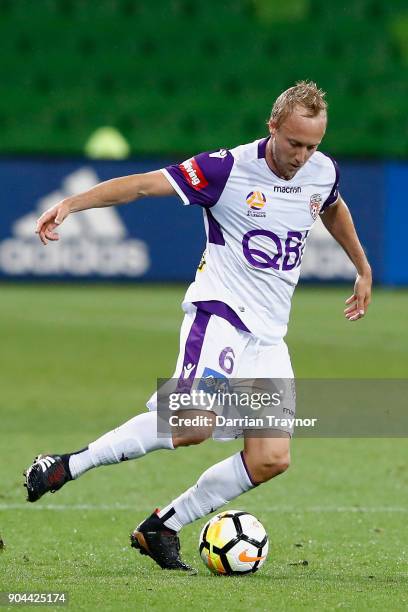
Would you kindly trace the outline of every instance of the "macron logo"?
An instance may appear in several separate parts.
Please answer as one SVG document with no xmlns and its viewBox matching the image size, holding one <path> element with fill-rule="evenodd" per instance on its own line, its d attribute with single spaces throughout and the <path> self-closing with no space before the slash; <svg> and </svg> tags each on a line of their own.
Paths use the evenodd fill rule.
<svg viewBox="0 0 408 612">
<path fill-rule="evenodd" d="M 289 194 L 296 193 L 301 193 L 302 189 L 300 186 L 276 186 L 275 184 L 274 188 L 274 192 L 287 193 L 291 193 Z"/>
<path fill-rule="evenodd" d="M 185 161 L 179 166 L 183 174 L 190 186 L 196 190 L 200 190 L 208 186 L 208 182 L 205 177 L 195 158 L 190 159 Z"/>
<path fill-rule="evenodd" d="M 195 368 L 196 367 L 195 364 L 192 363 L 186 364 L 183 369 L 183 377 L 184 379 L 188 379 Z"/>
<path fill-rule="evenodd" d="M 209 157 L 212 158 L 224 159 L 226 157 L 228 153 L 226 149 L 220 149 L 220 150 L 209 154 Z"/>
</svg>

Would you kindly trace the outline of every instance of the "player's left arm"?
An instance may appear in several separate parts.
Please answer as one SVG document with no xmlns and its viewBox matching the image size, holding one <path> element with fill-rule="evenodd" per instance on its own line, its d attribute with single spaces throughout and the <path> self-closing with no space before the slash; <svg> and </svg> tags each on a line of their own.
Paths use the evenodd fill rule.
<svg viewBox="0 0 408 612">
<path fill-rule="evenodd" d="M 366 313 L 371 300 L 372 275 L 370 266 L 356 232 L 351 214 L 346 204 L 340 195 L 335 203 L 329 206 L 321 216 L 322 222 L 330 233 L 341 246 L 353 263 L 357 271 L 357 275 L 354 287 L 354 292 L 345 302 L 347 306 L 344 312 L 346 318 L 351 321 L 357 320 L 363 317 Z"/>
</svg>

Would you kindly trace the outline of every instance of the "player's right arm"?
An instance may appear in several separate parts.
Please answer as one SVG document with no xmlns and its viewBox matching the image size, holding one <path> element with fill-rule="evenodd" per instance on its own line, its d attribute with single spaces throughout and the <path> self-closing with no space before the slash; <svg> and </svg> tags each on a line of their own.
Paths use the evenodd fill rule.
<svg viewBox="0 0 408 612">
<path fill-rule="evenodd" d="M 86 192 L 66 198 L 43 213 L 37 221 L 36 232 L 45 246 L 49 240 L 54 241 L 59 239 L 59 235 L 55 230 L 71 213 L 93 208 L 119 205 L 150 196 L 170 196 L 176 193 L 174 188 L 160 171 L 131 175 L 113 179 L 100 183 Z"/>
</svg>

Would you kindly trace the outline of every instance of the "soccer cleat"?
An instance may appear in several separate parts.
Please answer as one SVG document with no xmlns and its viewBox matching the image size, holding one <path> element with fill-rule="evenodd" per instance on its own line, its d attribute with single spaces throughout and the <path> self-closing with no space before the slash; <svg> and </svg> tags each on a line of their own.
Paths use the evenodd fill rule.
<svg viewBox="0 0 408 612">
<path fill-rule="evenodd" d="M 24 473 L 26 480 L 24 485 L 27 489 L 27 501 L 31 502 L 35 502 L 47 492 L 54 492 L 58 490 L 68 481 L 72 479 L 68 466 L 64 462 L 60 455 L 39 455 L 31 466 Z"/>
<path fill-rule="evenodd" d="M 180 559 L 180 540 L 175 532 L 166 528 L 161 520 L 156 513 L 154 513 L 140 524 L 130 536 L 132 547 L 139 550 L 142 555 L 149 555 L 162 569 L 179 570 L 197 574 L 197 570 L 186 564 Z"/>
</svg>

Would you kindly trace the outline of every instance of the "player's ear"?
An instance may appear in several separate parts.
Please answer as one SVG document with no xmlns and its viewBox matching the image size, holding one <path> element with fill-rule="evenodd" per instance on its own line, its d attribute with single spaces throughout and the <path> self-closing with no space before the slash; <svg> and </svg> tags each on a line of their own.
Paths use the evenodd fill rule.
<svg viewBox="0 0 408 612">
<path fill-rule="evenodd" d="M 269 131 L 272 136 L 275 136 L 277 127 L 275 121 L 271 119 L 269 119 L 268 124 Z"/>
</svg>

